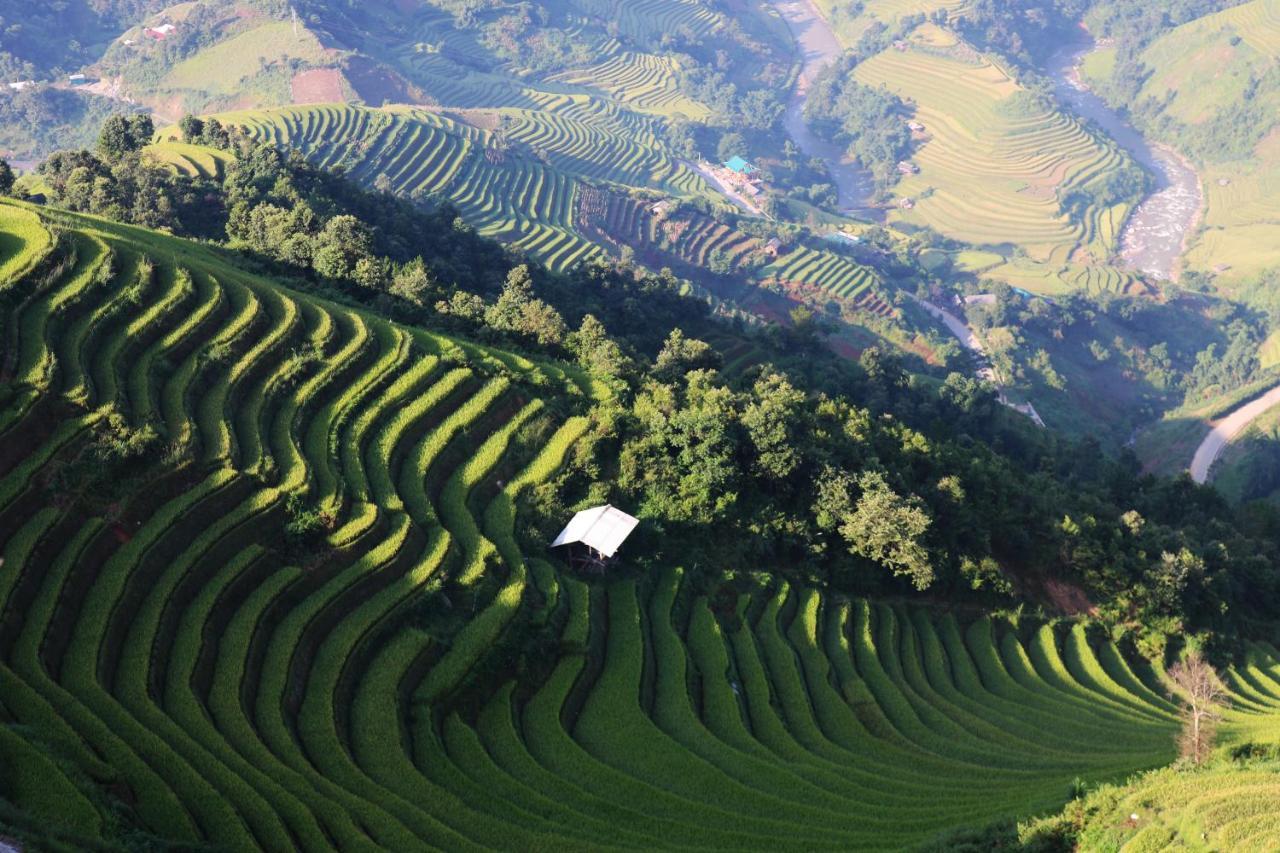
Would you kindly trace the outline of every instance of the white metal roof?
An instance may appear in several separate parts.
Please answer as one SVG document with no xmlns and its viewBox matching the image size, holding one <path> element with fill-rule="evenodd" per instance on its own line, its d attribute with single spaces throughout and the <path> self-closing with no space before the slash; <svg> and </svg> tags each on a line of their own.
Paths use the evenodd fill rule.
<svg viewBox="0 0 1280 853">
<path fill-rule="evenodd" d="M 637 519 L 609 505 L 603 505 L 578 512 L 552 543 L 552 547 L 578 543 L 587 545 L 607 558 L 613 556 L 621 545 L 639 523 Z"/>
</svg>

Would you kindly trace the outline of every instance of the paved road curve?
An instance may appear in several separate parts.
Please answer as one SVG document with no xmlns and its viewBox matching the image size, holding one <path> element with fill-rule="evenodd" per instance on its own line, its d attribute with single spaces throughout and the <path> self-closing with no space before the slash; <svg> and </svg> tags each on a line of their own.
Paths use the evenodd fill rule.
<svg viewBox="0 0 1280 853">
<path fill-rule="evenodd" d="M 1280 403 L 1280 385 L 1262 396 L 1238 408 L 1217 423 L 1196 450 L 1190 468 L 1191 477 L 1198 483 L 1204 484 L 1208 481 L 1213 465 L 1230 442 L 1241 433 L 1257 418 Z"/>
</svg>

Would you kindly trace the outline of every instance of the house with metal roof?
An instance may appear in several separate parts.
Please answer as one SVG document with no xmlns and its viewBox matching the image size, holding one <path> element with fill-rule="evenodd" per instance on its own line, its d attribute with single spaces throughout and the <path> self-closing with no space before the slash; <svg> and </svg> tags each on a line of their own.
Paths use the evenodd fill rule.
<svg viewBox="0 0 1280 853">
<path fill-rule="evenodd" d="M 758 171 L 756 167 L 740 156 L 735 156 L 729 160 L 724 162 L 723 166 L 732 172 L 739 175 L 748 176 Z"/>
<path fill-rule="evenodd" d="M 613 558 L 621 546 L 638 524 L 639 520 L 610 505 L 603 505 L 578 512 L 551 544 L 552 548 L 569 547 L 571 564 L 602 569 L 606 561 Z"/>
</svg>

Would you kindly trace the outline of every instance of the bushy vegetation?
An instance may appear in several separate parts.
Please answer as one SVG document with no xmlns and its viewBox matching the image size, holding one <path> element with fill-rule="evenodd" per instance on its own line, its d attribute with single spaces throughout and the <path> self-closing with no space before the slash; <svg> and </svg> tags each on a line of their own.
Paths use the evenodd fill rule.
<svg viewBox="0 0 1280 853">
<path fill-rule="evenodd" d="M 844 145 L 863 167 L 871 171 L 881 192 L 888 190 L 899 178 L 898 163 L 909 158 L 912 150 L 912 134 L 907 125 L 912 115 L 902 100 L 884 88 L 875 88 L 858 83 L 851 73 L 857 62 L 856 56 L 847 53 L 843 59 L 827 67 L 813 84 L 805 108 L 804 117 L 817 132 Z"/>
<path fill-rule="evenodd" d="M 1249 158 L 1272 127 L 1274 106 L 1271 95 L 1280 85 L 1280 76 L 1265 63 L 1259 71 L 1233 69 L 1232 75 L 1249 74 L 1240 97 L 1223 97 L 1214 115 L 1189 122 L 1167 109 L 1177 92 L 1162 93 L 1147 90 L 1154 74 L 1165 70 L 1150 67 L 1147 48 L 1177 27 L 1239 4 L 1230 0 L 1186 0 L 1157 7 L 1136 2 L 1101 3 L 1089 12 L 1089 18 L 1100 31 L 1115 40 L 1113 68 L 1106 78 L 1097 82 L 1102 94 L 1114 103 L 1124 106 L 1137 124 L 1156 136 L 1174 143 L 1179 150 L 1200 162 L 1226 162 Z M 1241 42 L 1239 33 L 1221 38 L 1233 47 Z"/>
</svg>

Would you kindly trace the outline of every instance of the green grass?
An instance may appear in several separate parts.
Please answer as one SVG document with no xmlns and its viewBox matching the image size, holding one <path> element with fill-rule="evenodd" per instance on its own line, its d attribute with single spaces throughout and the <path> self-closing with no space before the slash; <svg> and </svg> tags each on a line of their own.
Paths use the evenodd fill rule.
<svg viewBox="0 0 1280 853">
<path fill-rule="evenodd" d="M 259 74 L 264 67 L 274 64 L 285 65 L 291 60 L 320 64 L 327 58 L 327 52 L 313 33 L 303 26 L 296 29 L 287 21 L 271 21 L 226 39 L 202 50 L 171 68 L 159 84 L 162 88 L 174 91 L 188 90 L 217 95 L 230 95 L 239 92 L 245 80 Z"/>
</svg>

